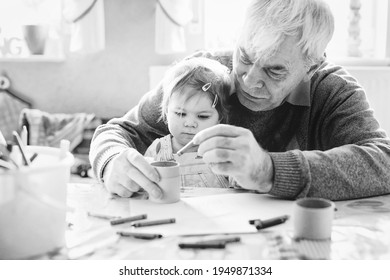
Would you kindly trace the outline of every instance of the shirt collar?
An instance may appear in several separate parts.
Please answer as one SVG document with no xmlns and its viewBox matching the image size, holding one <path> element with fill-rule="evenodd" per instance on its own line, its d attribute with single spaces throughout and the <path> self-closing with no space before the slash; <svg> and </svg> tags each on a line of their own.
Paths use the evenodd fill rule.
<svg viewBox="0 0 390 280">
<path fill-rule="evenodd" d="M 302 106 L 310 106 L 310 80 L 306 82 L 305 81 L 301 81 L 295 89 L 290 93 L 286 99 L 287 102 L 293 105 Z"/>
</svg>

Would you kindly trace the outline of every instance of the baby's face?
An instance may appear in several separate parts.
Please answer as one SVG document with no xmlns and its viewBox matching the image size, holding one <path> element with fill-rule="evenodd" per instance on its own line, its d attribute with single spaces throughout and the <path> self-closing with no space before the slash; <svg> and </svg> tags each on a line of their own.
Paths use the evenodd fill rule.
<svg viewBox="0 0 390 280">
<path fill-rule="evenodd" d="M 186 89 L 179 93 L 173 93 L 169 102 L 167 113 L 168 128 L 173 137 L 173 147 L 175 152 L 190 141 L 194 137 L 196 133 L 204 129 L 215 125 L 219 123 L 219 115 L 216 109 L 212 107 L 212 102 L 206 93 L 202 91 L 198 91 L 198 93 L 191 93 L 196 89 Z M 194 95 L 188 99 L 188 94 Z"/>
</svg>

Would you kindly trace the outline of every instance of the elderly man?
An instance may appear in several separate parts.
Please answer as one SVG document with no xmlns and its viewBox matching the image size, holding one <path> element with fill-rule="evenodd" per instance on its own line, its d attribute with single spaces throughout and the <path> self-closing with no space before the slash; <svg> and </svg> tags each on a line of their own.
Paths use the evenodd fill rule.
<svg viewBox="0 0 390 280">
<path fill-rule="evenodd" d="M 231 68 L 235 83 L 235 89 L 230 96 L 229 125 L 218 125 L 199 132 L 192 141 L 199 146 L 198 151 L 216 174 L 229 175 L 236 186 L 288 199 L 309 196 L 321 197 L 336 200 L 350 199 L 390 193 L 390 141 L 374 117 L 362 88 L 342 67 L 333 65 L 325 60 L 325 49 L 333 34 L 333 17 L 327 5 L 320 0 L 256 0 L 250 5 L 242 31 L 233 54 L 202 54 L 218 60 Z M 158 119 L 162 93 L 160 87 L 145 95 L 138 105 L 121 118 L 113 120 L 97 129 L 91 147 L 90 157 L 95 174 L 111 192 L 127 198 L 142 188 L 155 197 L 162 196 L 158 184 L 158 174 L 142 155 L 153 140 L 168 134 L 167 125 Z"/>
</svg>

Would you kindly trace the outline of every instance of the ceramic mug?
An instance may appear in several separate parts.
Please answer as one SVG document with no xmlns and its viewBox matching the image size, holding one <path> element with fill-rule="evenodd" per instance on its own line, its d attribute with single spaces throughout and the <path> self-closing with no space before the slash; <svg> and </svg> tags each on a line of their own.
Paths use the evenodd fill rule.
<svg viewBox="0 0 390 280">
<path fill-rule="evenodd" d="M 46 42 L 48 34 L 48 26 L 44 25 L 23 25 L 22 28 L 23 34 L 27 45 L 31 54 L 36 55 L 40 55 L 44 54 Z"/>
<path fill-rule="evenodd" d="M 332 227 L 332 223 L 334 216 L 335 208 L 335 204 L 331 201 L 326 199 L 318 198 L 302 198 L 294 202 L 293 211 L 293 216 L 294 238 L 297 239 L 325 240 L 331 238 Z"/>
<path fill-rule="evenodd" d="M 181 183 L 180 176 L 180 166 L 178 162 L 168 161 L 156 161 L 151 163 L 150 163 L 158 172 L 160 176 L 160 181 L 158 184 L 161 189 L 163 193 L 162 197 L 158 199 L 150 196 L 150 200 L 154 202 L 161 203 L 172 203 L 176 202 L 180 200 L 180 187 Z"/>
</svg>

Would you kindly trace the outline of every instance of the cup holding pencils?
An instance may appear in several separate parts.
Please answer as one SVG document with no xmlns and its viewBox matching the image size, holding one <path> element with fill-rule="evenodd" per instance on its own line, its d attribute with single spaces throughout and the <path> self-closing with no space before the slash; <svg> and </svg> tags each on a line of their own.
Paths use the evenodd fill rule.
<svg viewBox="0 0 390 280">
<path fill-rule="evenodd" d="M 21 140 L 18 146 L 13 146 L 13 152 L 18 151 L 24 158 L 16 161 L 15 168 L 1 168 L 0 173 L 0 259 L 22 259 L 43 254 L 65 245 L 66 217 L 66 201 L 67 185 L 70 175 L 70 168 L 73 162 L 73 155 L 68 152 L 61 158 L 61 150 L 57 148 L 40 146 L 25 146 Z M 31 164 L 31 158 L 37 154 L 37 159 Z"/>
</svg>

